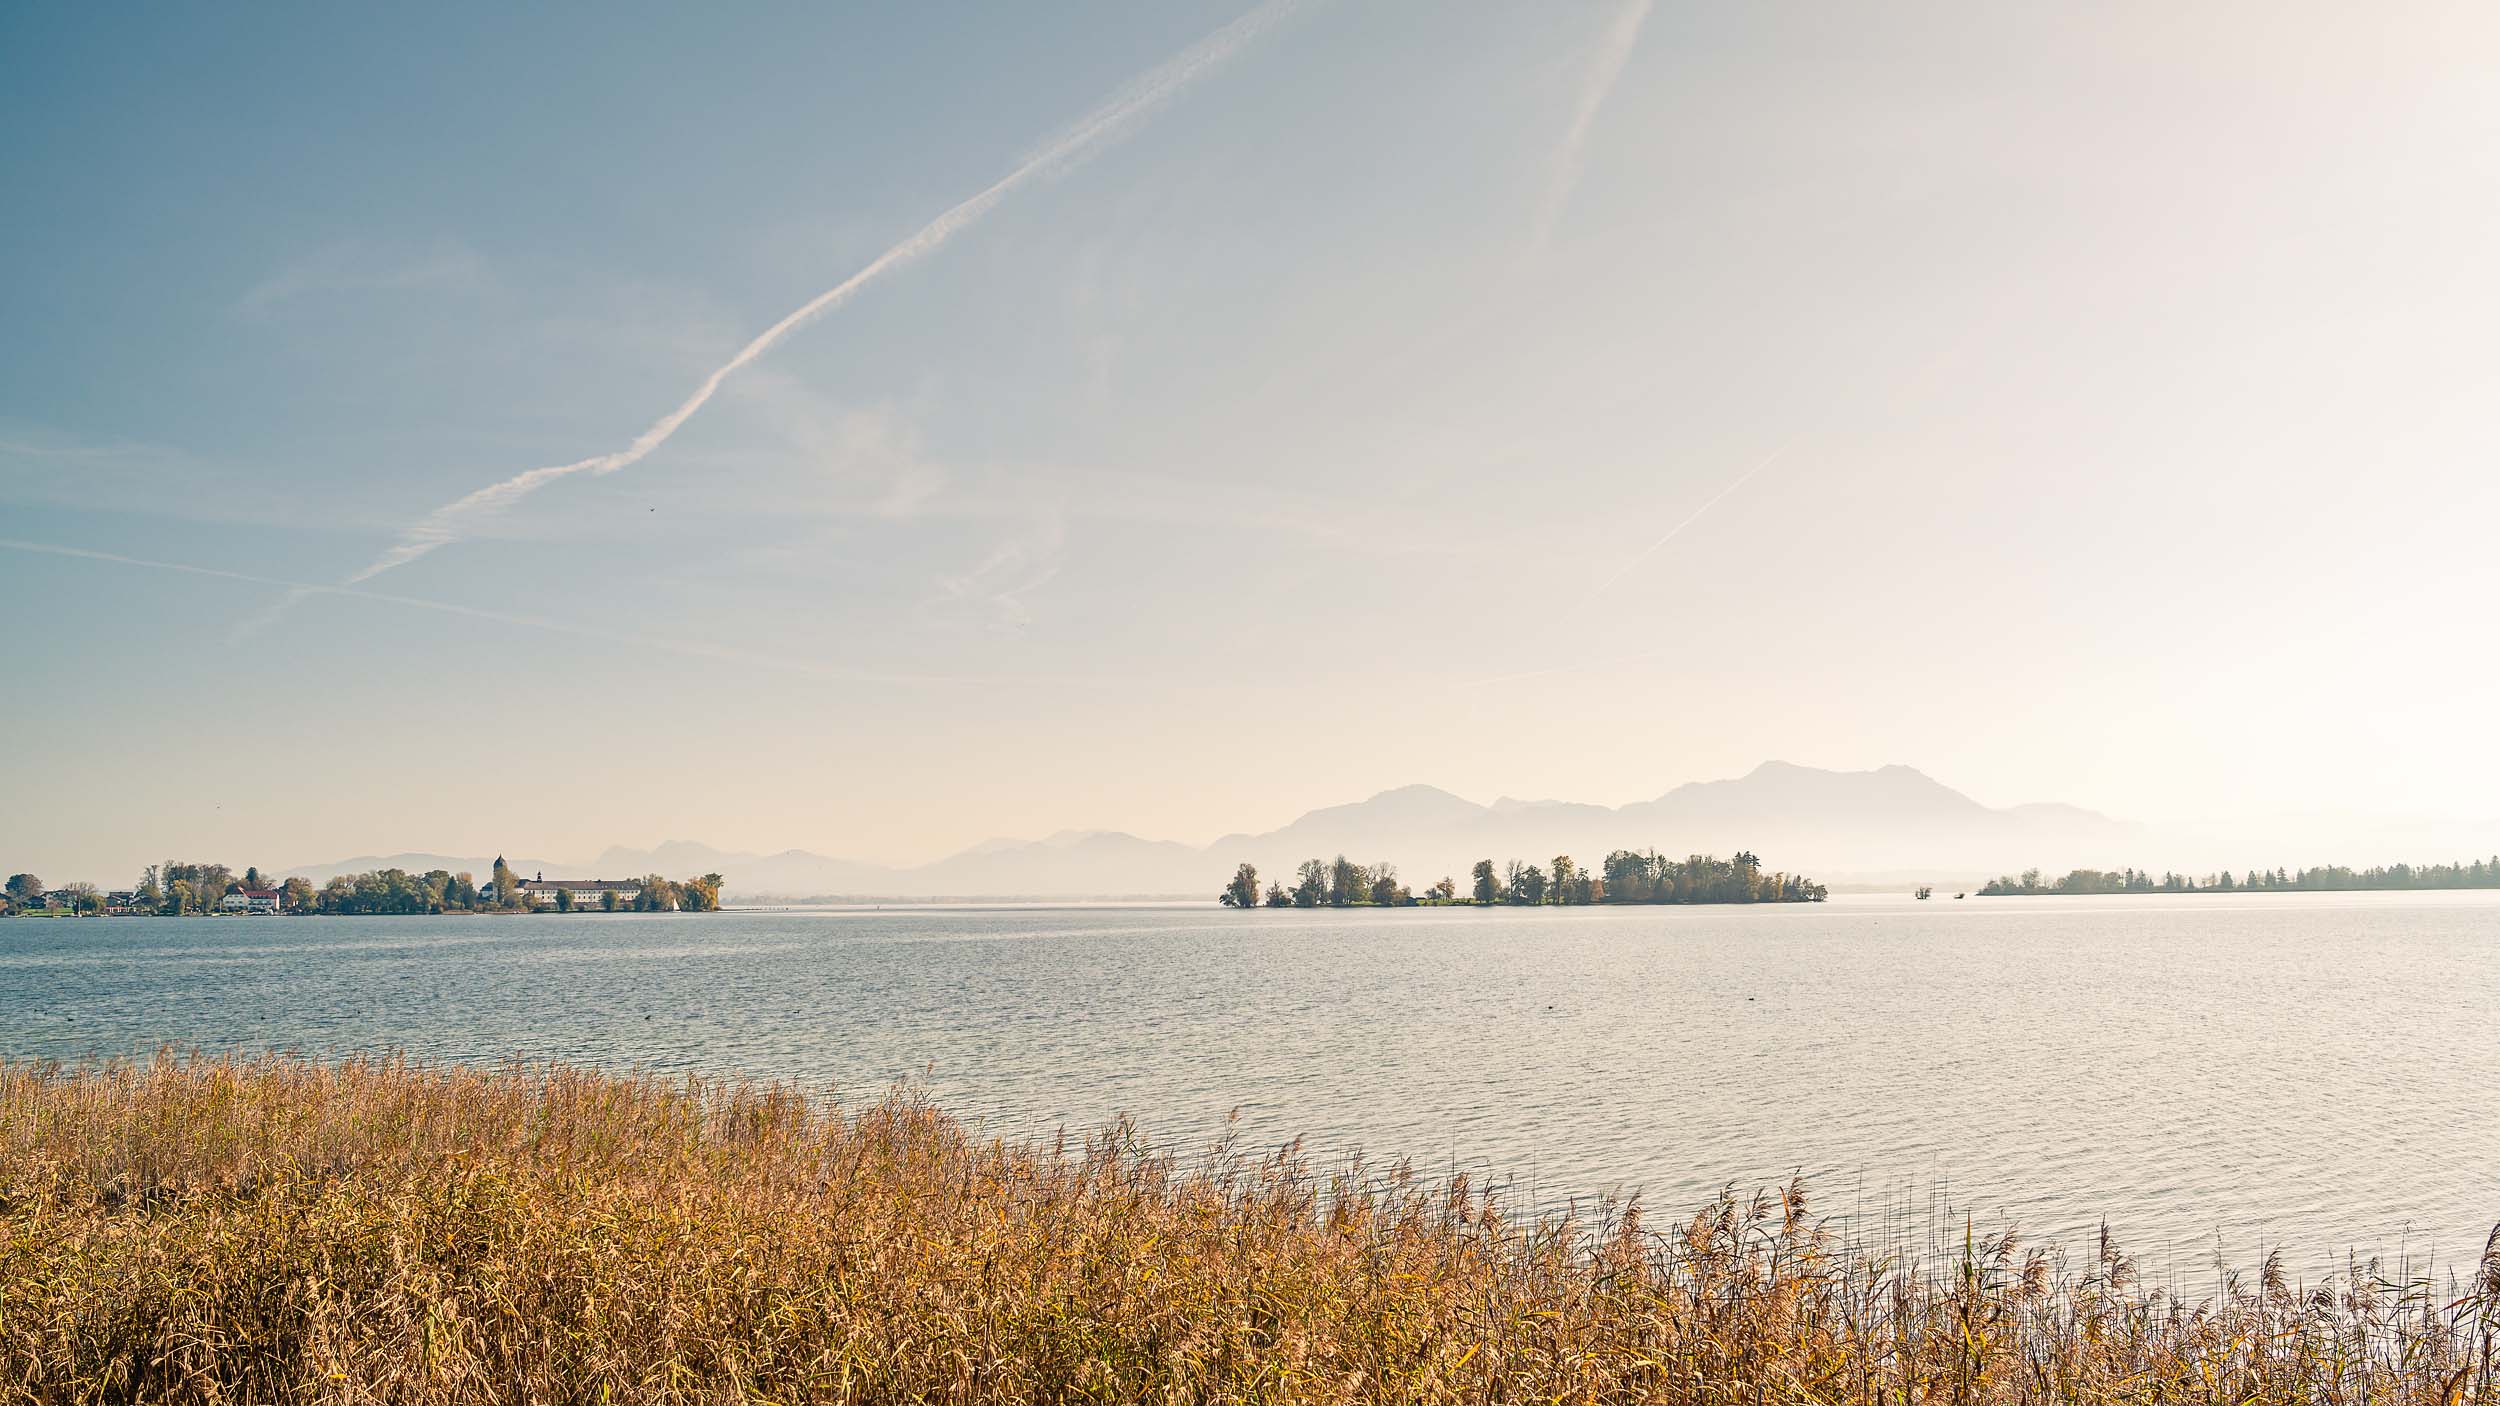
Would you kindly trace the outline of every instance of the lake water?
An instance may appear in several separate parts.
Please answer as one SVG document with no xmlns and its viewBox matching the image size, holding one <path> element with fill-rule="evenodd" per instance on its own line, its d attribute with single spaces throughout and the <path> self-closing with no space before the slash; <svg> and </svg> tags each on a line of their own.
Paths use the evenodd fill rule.
<svg viewBox="0 0 2500 1406">
<path fill-rule="evenodd" d="M 560 1058 L 609 1066 L 754 1072 L 868 1096 L 904 1077 L 997 1132 L 1093 1128 L 1126 1111 L 1158 1145 L 1195 1150 L 1237 1109 L 1248 1148 L 1303 1135 L 1312 1149 L 1497 1174 L 1537 1206 L 1608 1189 L 1641 1188 L 1654 1214 L 1683 1214 L 1729 1182 L 1747 1190 L 1804 1170 L 1822 1208 L 1938 1227 L 1965 1212 L 2086 1250 L 2103 1217 L 2155 1274 L 2207 1279 L 2216 1250 L 2245 1265 L 2276 1245 L 2313 1277 L 2349 1247 L 2464 1268 L 2500 1215 L 2500 893 L 1931 900 L 1853 898 L 1784 907 L 1234 913 L 1214 908 L 822 911 L 678 915 L 0 922 L 0 1056 L 69 1059 L 175 1045 L 339 1052 L 398 1048 L 429 1059 Z"/>
</svg>

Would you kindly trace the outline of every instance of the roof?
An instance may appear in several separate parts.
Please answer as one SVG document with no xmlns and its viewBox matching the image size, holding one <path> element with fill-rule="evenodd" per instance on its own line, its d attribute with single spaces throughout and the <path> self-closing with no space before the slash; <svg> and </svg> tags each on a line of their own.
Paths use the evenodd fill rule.
<svg viewBox="0 0 2500 1406">
<path fill-rule="evenodd" d="M 560 890 L 580 891 L 584 890 L 603 891 L 638 892 L 643 884 L 638 880 L 529 880 L 520 883 L 521 890 L 532 892 L 552 892 Z"/>
<path fill-rule="evenodd" d="M 242 888 L 235 891 L 241 896 L 251 898 L 274 899 L 282 896 L 280 890 L 264 888 Z"/>
</svg>

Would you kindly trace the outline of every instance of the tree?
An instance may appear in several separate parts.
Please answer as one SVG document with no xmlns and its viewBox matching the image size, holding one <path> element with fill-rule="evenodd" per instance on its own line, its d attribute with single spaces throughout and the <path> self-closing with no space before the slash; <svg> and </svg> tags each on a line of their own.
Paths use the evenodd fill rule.
<svg viewBox="0 0 2500 1406">
<path fill-rule="evenodd" d="M 640 890 L 633 905 L 637 911 L 652 912 L 669 912 L 678 909 L 679 886 L 657 873 L 645 876 L 640 882 Z"/>
<path fill-rule="evenodd" d="M 42 881 L 33 873 L 18 873 L 9 877 L 6 882 L 6 891 L 13 900 L 23 906 L 33 906 L 40 902 L 44 889 Z"/>
<path fill-rule="evenodd" d="M 1267 888 L 1264 903 L 1268 908 L 1285 908 L 1293 905 L 1293 898 L 1278 884 L 1271 882 Z"/>
<path fill-rule="evenodd" d="M 1301 863 L 1297 872 L 1298 881 L 1293 894 L 1295 905 L 1299 907 L 1316 907 L 1328 899 L 1329 868 L 1323 861 L 1312 859 Z"/>
<path fill-rule="evenodd" d="M 679 907 L 685 912 L 716 912 L 719 908 L 719 894 L 724 881 L 722 874 L 711 872 L 688 880 L 677 886 Z"/>
<path fill-rule="evenodd" d="M 1243 909 L 1253 908 L 1258 904 L 1260 893 L 1257 870 L 1253 864 L 1244 862 L 1238 865 L 1235 875 L 1220 896 L 1221 902 L 1227 906 Z"/>
<path fill-rule="evenodd" d="M 1654 898 L 1656 867 L 1652 856 L 1625 850 L 1617 850 L 1608 854 L 1602 865 L 1604 886 L 1607 899 L 1612 902 L 1646 902 Z"/>
<path fill-rule="evenodd" d="M 243 887 L 250 889 L 262 889 L 268 887 L 256 866 L 248 866 L 241 881 Z"/>
<path fill-rule="evenodd" d="M 205 912 L 215 909 L 220 899 L 233 887 L 232 872 L 222 864 L 200 863 L 181 863 L 169 861 L 164 867 L 164 877 L 169 881 L 179 879 L 187 882 L 188 899 L 177 906 L 177 912 Z"/>
<path fill-rule="evenodd" d="M 281 887 L 283 907 L 288 911 L 299 912 L 313 911 L 316 901 L 315 889 L 306 878 L 291 876 L 285 880 Z"/>
<path fill-rule="evenodd" d="M 1345 906 L 1367 895 L 1369 886 L 1367 876 L 1361 867 L 1352 863 L 1341 853 L 1329 864 L 1327 872 L 1327 900 L 1333 906 Z"/>
<path fill-rule="evenodd" d="M 1521 865 L 1514 861 L 1511 866 L 1509 899 L 1515 903 L 1529 905 L 1541 904 L 1545 899 L 1547 887 L 1546 875 L 1540 867 L 1533 864 Z"/>
<path fill-rule="evenodd" d="M 1400 902 L 1400 895 L 1404 892 L 1398 884 L 1395 866 L 1385 862 L 1372 868 L 1369 896 L 1373 903 L 1383 906 L 1391 906 Z"/>
<path fill-rule="evenodd" d="M 73 913 L 84 914 L 102 913 L 105 906 L 102 896 L 93 884 L 84 882 L 72 882 L 64 887 L 69 899 L 69 907 Z"/>
<path fill-rule="evenodd" d="M 508 908 L 516 906 L 519 896 L 519 880 L 500 854 L 494 861 L 491 880 L 496 904 L 500 907 Z"/>
<path fill-rule="evenodd" d="M 556 908 L 558 912 L 563 913 L 570 912 L 574 906 L 572 889 L 560 887 L 556 890 Z"/>
<path fill-rule="evenodd" d="M 1581 866 L 1568 856 L 1556 856 L 1549 882 L 1549 901 L 1559 905 L 1586 905 L 1597 901 L 1599 889 L 1597 872 Z"/>
<path fill-rule="evenodd" d="M 317 911 L 333 914 L 351 911 L 354 901 L 355 885 L 346 875 L 335 875 L 321 887 L 316 899 Z"/>
<path fill-rule="evenodd" d="M 1475 903 L 1488 905 L 1498 901 L 1500 897 L 1500 888 L 1493 862 L 1488 859 L 1476 861 L 1472 869 L 1472 896 Z"/>
</svg>

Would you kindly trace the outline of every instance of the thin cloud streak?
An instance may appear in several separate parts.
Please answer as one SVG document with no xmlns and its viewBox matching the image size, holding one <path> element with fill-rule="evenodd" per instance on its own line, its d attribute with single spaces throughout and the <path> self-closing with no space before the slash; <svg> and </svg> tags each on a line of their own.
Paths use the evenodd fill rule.
<svg viewBox="0 0 2500 1406">
<path fill-rule="evenodd" d="M 1667 657 L 1680 651 L 1669 649 L 1662 649 L 1615 656 L 1605 659 L 1493 676 L 1460 682 L 1457 686 L 1471 689 L 1558 675 L 1594 672 L 1626 664 Z"/>
<path fill-rule="evenodd" d="M 1782 457 L 1790 446 L 1785 442 L 1720 489 L 1577 601 L 1567 614 L 1576 615 L 1613 588 L 1723 500 Z M 1586 672 L 1664 656 L 1674 651 L 1647 651 L 1579 664 L 1573 664 L 1462 681 L 1459 687 L 1474 688 L 1563 674 Z"/>
<path fill-rule="evenodd" d="M 0 441 L 0 455 L 50 459 L 94 459 L 118 457 L 137 452 L 134 448 L 115 446 L 45 446 L 15 441 Z"/>
<path fill-rule="evenodd" d="M 229 647 L 241 646 L 275 624 L 296 606 L 317 592 L 311 586 L 297 586 L 289 589 L 262 609 L 238 622 L 228 634 Z"/>
<path fill-rule="evenodd" d="M 1652 6 L 1652 0 L 1628 0 L 1602 37 L 1572 120 L 1557 151 L 1552 180 L 1531 241 L 1531 258 L 1542 255 L 1581 175 L 1584 147 L 1596 116 L 1618 82 Z"/>
<path fill-rule="evenodd" d="M 342 245 L 276 273 L 247 291 L 235 305 L 246 316 L 259 316 L 308 294 L 382 292 L 462 287 L 481 281 L 483 264 L 474 252 L 459 246 L 444 247 L 416 258 Z"/>
<path fill-rule="evenodd" d="M 1066 537 L 1064 516 L 1055 506 L 1037 509 L 1027 529 L 1001 543 L 982 563 L 960 576 L 941 577 L 939 604 L 970 608 L 987 618 L 988 629 L 1011 633 L 1029 626 L 1033 615 L 1024 598 L 1058 577 L 1062 567 Z"/>
<path fill-rule="evenodd" d="M 0 549 L 130 566 L 286 590 L 285 600 L 291 604 L 313 596 L 333 596 L 372 601 L 632 647 L 653 648 L 694 658 L 733 663 L 810 678 L 852 682 L 951 684 L 974 682 L 971 678 L 862 671 L 815 664 L 808 661 L 729 648 L 702 641 L 598 629 L 542 617 L 337 585 L 314 584 L 225 569 L 0 537 Z"/>
<path fill-rule="evenodd" d="M 1581 598 L 1572 608 L 1575 614 L 1611 589 L 1724 499 L 1783 456 L 1789 446 L 1782 444 L 1719 490 Z"/>
<path fill-rule="evenodd" d="M 728 361 L 711 373 L 687 399 L 619 451 L 530 470 L 473 492 L 429 514 L 406 531 L 399 542 L 345 582 L 353 586 L 411 562 L 458 538 L 462 519 L 500 509 L 550 483 L 577 474 L 604 476 L 631 466 L 662 445 L 711 399 L 725 379 L 765 354 L 800 326 L 839 306 L 883 274 L 934 251 L 954 235 L 976 222 L 1018 188 L 1038 177 L 1071 168 L 1095 148 L 1224 61 L 1295 5 L 1299 0 L 1268 0 L 1146 75 L 987 188 L 952 207 L 839 284 L 813 298 L 753 339 Z"/>
</svg>

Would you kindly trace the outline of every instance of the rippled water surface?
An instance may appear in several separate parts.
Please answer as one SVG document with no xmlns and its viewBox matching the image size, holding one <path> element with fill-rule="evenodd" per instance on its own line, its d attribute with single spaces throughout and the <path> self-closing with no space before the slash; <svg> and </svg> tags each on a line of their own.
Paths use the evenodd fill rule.
<svg viewBox="0 0 2500 1406">
<path fill-rule="evenodd" d="M 437 1060 L 556 1057 L 611 1066 L 753 1072 L 868 1095 L 905 1076 L 999 1132 L 1093 1127 L 1125 1111 L 1159 1144 L 1194 1149 L 1239 1109 L 1245 1145 L 1305 1136 L 1312 1148 L 1499 1173 L 1535 1202 L 1636 1187 L 1662 1211 L 1804 1171 L 1829 1209 L 1951 1205 L 2075 1246 L 2105 1218 L 2152 1264 L 2189 1278 L 2219 1250 L 2244 1264 L 2278 1243 L 2308 1265 L 2351 1247 L 2463 1262 L 2500 1217 L 2500 893 L 1912 901 L 1864 899 L 1791 907 L 1235 914 L 1215 909 L 918 910 L 500 918 L 99 920 L 0 922 L 0 1056 L 72 1059 L 176 1044 L 339 1052 L 397 1048 Z"/>
</svg>

